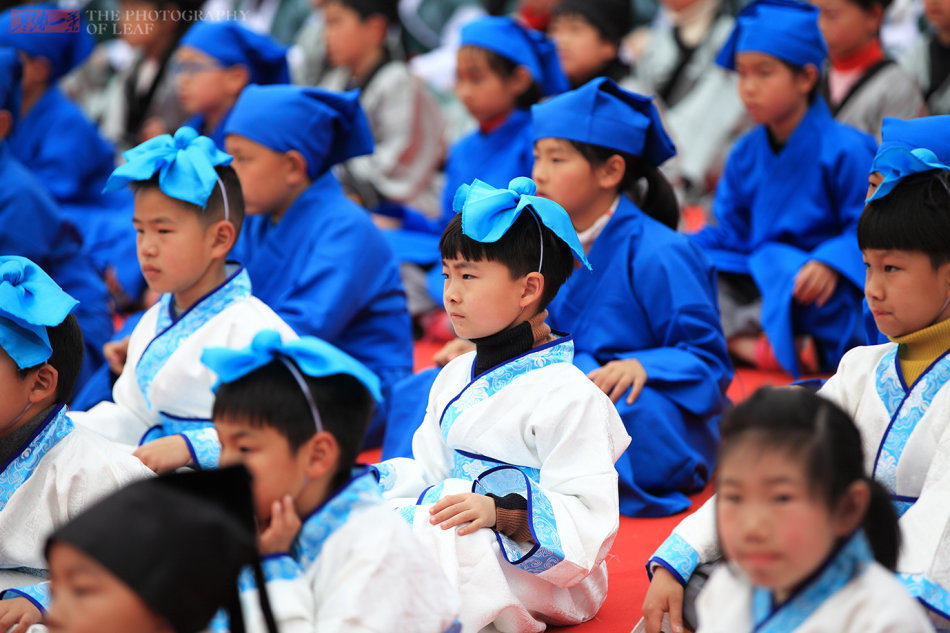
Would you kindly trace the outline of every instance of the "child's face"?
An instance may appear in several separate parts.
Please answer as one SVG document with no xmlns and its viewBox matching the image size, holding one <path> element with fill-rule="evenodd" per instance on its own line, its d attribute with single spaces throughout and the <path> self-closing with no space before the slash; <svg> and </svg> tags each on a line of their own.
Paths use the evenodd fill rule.
<svg viewBox="0 0 950 633">
<path fill-rule="evenodd" d="M 934 27 L 938 31 L 945 31 L 950 28 L 950 0 L 924 0 L 924 13 L 927 19 Z"/>
<path fill-rule="evenodd" d="M 0 348 L 0 438 L 13 431 L 24 418 L 28 419 L 29 413 L 24 414 L 30 402 L 31 381 L 28 376 L 21 378 L 18 373 L 16 363 L 3 348 Z"/>
<path fill-rule="evenodd" d="M 736 53 L 735 65 L 739 81 L 739 95 L 750 115 L 759 123 L 769 126 L 780 126 L 798 113 L 807 103 L 807 98 L 813 84 L 804 73 L 796 73 L 776 58 L 766 54 L 754 52 Z"/>
<path fill-rule="evenodd" d="M 121 36 L 130 46 L 137 48 L 143 48 L 156 54 L 159 47 L 167 50 L 174 42 L 172 35 L 177 28 L 177 22 L 173 20 L 160 20 L 153 16 L 159 16 L 162 9 L 174 8 L 162 6 L 146 0 L 120 0 L 118 25 Z"/>
<path fill-rule="evenodd" d="M 867 11 L 851 0 L 811 0 L 819 9 L 819 25 L 831 59 L 837 59 L 855 52 L 876 37 L 881 24 L 883 12 L 878 4 Z"/>
<path fill-rule="evenodd" d="M 868 179 L 868 188 L 866 194 L 865 199 L 870 198 L 877 189 L 879 185 L 883 182 L 884 178 L 883 173 L 876 171 L 870 173 Z"/>
<path fill-rule="evenodd" d="M 252 425 L 245 420 L 225 418 L 214 420 L 221 444 L 220 465 L 243 464 L 252 475 L 252 488 L 257 516 L 262 525 L 269 524 L 273 504 L 287 495 L 297 499 L 304 487 L 309 482 L 305 450 L 292 451 L 286 437 L 272 427 L 263 425 Z"/>
<path fill-rule="evenodd" d="M 950 261 L 934 270 L 930 257 L 922 251 L 867 249 L 862 252 L 866 267 L 865 295 L 878 329 L 888 337 L 899 337 L 919 330 L 950 317 L 950 306 L 946 302 L 950 294 Z"/>
<path fill-rule="evenodd" d="M 491 260 L 471 261 L 460 259 L 447 259 L 442 262 L 444 281 L 443 303 L 457 335 L 462 338 L 473 339 L 494 334 L 510 327 L 523 312 L 522 298 L 526 287 L 526 277 L 512 279 L 509 269 L 503 264 Z"/>
<path fill-rule="evenodd" d="M 846 535 L 851 527 L 850 523 L 836 516 L 825 501 L 815 496 L 808 483 L 801 461 L 782 451 L 763 449 L 758 442 L 748 440 L 732 448 L 718 468 L 716 509 L 718 532 L 724 554 L 740 568 L 754 584 L 772 590 L 779 601 L 817 569 L 830 554 L 838 538 Z"/>
<path fill-rule="evenodd" d="M 368 51 L 380 46 L 378 30 L 371 19 L 363 20 L 358 12 L 342 3 L 330 0 L 324 4 L 325 36 L 327 58 L 331 65 L 344 67 L 354 71 Z"/>
<path fill-rule="evenodd" d="M 481 124 L 489 122 L 514 110 L 519 90 L 514 77 L 503 78 L 489 66 L 485 52 L 481 49 L 470 46 L 463 46 L 457 54 L 457 78 L 455 86 L 456 95 L 473 117 Z"/>
<path fill-rule="evenodd" d="M 173 633 L 169 624 L 146 605 L 134 591 L 94 559 L 67 543 L 55 542 L 49 550 L 50 580 L 52 599 L 46 623 L 51 633 Z"/>
<path fill-rule="evenodd" d="M 604 39 L 596 28 L 579 15 L 566 14 L 554 17 L 549 28 L 549 33 L 556 45 L 558 57 L 563 71 L 572 83 L 584 81 L 593 76 L 603 66 L 617 56 L 617 48 L 614 43 Z"/>
<path fill-rule="evenodd" d="M 276 151 L 240 135 L 230 134 L 225 139 L 225 150 L 235 158 L 231 165 L 239 177 L 245 204 L 245 211 L 247 215 L 270 214 L 280 215 L 294 200 L 295 194 L 293 189 L 286 180 L 291 165 L 286 154 Z"/>
<path fill-rule="evenodd" d="M 240 91 L 231 73 L 214 58 L 200 50 L 187 46 L 183 46 L 176 52 L 175 73 L 179 100 L 184 110 L 189 114 L 197 114 L 216 115 L 232 106 Z"/>
<path fill-rule="evenodd" d="M 158 293 L 174 293 L 177 306 L 184 308 L 189 307 L 213 288 L 216 282 L 212 264 L 215 235 L 215 223 L 206 226 L 196 213 L 182 206 L 180 202 L 166 195 L 156 187 L 150 187 L 136 192 L 134 208 L 133 223 L 137 233 L 137 254 L 141 270 L 150 289 Z"/>
<path fill-rule="evenodd" d="M 571 143 L 563 139 L 545 138 L 537 141 L 534 147 L 534 161 L 532 171 L 532 179 L 537 183 L 537 195 L 551 199 L 561 205 L 573 219 L 589 216 L 590 207 L 595 204 L 600 191 L 597 185 L 597 175 L 593 166 Z"/>
</svg>

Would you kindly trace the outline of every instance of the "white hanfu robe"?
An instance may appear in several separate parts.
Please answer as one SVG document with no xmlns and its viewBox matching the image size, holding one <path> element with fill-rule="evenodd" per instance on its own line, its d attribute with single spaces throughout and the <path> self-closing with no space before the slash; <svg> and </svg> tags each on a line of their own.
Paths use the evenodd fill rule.
<svg viewBox="0 0 950 633">
<path fill-rule="evenodd" d="M 214 397 L 212 389 L 217 376 L 199 360 L 204 347 L 224 347 L 239 348 L 249 345 L 256 333 L 264 329 L 276 329 L 285 340 L 297 334 L 271 309 L 252 295 L 249 277 L 243 268 L 230 267 L 227 280 L 180 315 L 175 316 L 173 295 L 166 294 L 144 314 L 131 335 L 125 368 L 113 387 L 114 402 L 102 402 L 86 412 L 71 413 L 75 422 L 119 443 L 134 447 L 165 436 L 180 435 L 186 440 L 194 465 L 199 468 L 215 468 L 219 462 L 220 444 L 210 419 Z"/>
<path fill-rule="evenodd" d="M 927 607 L 940 628 L 950 628 L 950 502 L 950 398 L 950 355 L 946 352 L 909 387 L 904 382 L 897 355 L 898 344 L 887 344 L 854 348 L 843 357 L 836 374 L 826 382 L 818 394 L 836 403 L 852 416 L 862 435 L 866 470 L 888 490 L 900 518 L 901 548 L 897 565 L 898 577 L 910 593 Z M 715 526 L 715 500 L 714 496 L 697 511 L 683 520 L 652 557 L 648 565 L 663 565 L 685 585 L 697 564 L 710 562 L 720 557 Z"/>
<path fill-rule="evenodd" d="M 435 560 L 414 537 L 405 522 L 388 507 L 381 495 L 373 472 L 365 468 L 306 518 L 289 553 L 264 557 L 263 566 L 268 594 L 280 633 L 458 633 L 458 596 L 456 590 L 450 585 Z M 253 573 L 246 569 L 241 576 L 241 599 L 248 633 L 266 632 Z M 213 630 L 220 631 L 225 628 L 220 618 L 211 625 Z"/>
<path fill-rule="evenodd" d="M 533 349 L 474 377 L 474 352 L 458 357 L 442 370 L 432 387 L 424 421 L 413 437 L 413 459 L 399 458 L 377 464 L 384 493 L 412 525 L 414 532 L 438 558 L 450 581 L 460 590 L 462 631 L 542 631 L 549 624 L 567 625 L 592 619 L 606 598 L 608 572 L 604 561 L 619 527 L 618 475 L 613 465 L 631 441 L 611 401 L 572 363 L 573 341 L 567 336 Z M 534 542 L 518 542 L 487 528 L 463 536 L 429 523 L 429 508 L 441 497 L 465 492 L 490 493 L 503 497 L 514 492 L 527 500 L 528 521 Z"/>
<path fill-rule="evenodd" d="M 774 606 L 771 590 L 752 585 L 744 574 L 730 565 L 720 565 L 713 573 L 697 600 L 699 623 L 697 633 L 879 633 L 928 633 L 934 631 L 924 611 L 911 597 L 889 570 L 875 562 L 863 532 L 859 531 L 844 543 L 803 586 L 797 588 L 785 602 Z"/>
<path fill-rule="evenodd" d="M 0 599 L 23 597 L 30 599 L 38 608 L 45 609 L 49 602 L 48 586 L 45 582 L 47 566 L 44 554 L 45 541 L 49 534 L 94 502 L 129 483 L 153 474 L 136 458 L 95 434 L 75 426 L 67 415 L 65 406 L 57 406 L 20 450 L 0 470 Z"/>
</svg>

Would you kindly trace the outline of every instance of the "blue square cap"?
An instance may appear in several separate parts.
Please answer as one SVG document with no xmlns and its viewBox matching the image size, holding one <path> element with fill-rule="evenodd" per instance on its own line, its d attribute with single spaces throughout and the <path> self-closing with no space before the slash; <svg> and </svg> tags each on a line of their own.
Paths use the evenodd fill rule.
<svg viewBox="0 0 950 633">
<path fill-rule="evenodd" d="M 716 58 L 717 64 L 730 70 L 735 70 L 735 54 L 743 52 L 755 52 L 770 55 L 798 67 L 813 65 L 820 71 L 827 54 L 827 49 L 818 25 L 819 10 L 815 5 L 795 0 L 755 0 L 743 8 L 738 15 L 732 32 Z"/>
</svg>

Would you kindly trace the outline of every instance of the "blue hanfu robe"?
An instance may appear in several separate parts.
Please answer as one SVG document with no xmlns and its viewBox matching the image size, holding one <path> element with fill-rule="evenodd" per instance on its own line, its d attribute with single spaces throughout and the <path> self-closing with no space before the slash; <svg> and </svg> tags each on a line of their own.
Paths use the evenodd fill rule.
<svg viewBox="0 0 950 633">
<path fill-rule="evenodd" d="M 794 340 L 795 334 L 811 334 L 817 343 L 823 368 L 834 369 L 844 352 L 864 341 L 861 307 L 865 272 L 856 237 L 856 225 L 864 206 L 867 175 L 876 147 L 871 136 L 833 120 L 822 98 L 816 99 L 783 148 L 774 151 L 766 127 L 760 125 L 740 139 L 731 153 L 716 192 L 713 208 L 718 223 L 692 236 L 693 242 L 703 248 L 719 271 L 751 275 L 762 296 L 762 326 L 782 366 L 797 377 L 800 371 Z M 832 296 L 823 307 L 797 304 L 792 297 L 796 273 L 810 260 L 818 261 L 839 273 L 839 281 Z"/>
<path fill-rule="evenodd" d="M 380 379 L 385 403 L 393 383 L 412 372 L 413 348 L 410 320 L 397 262 L 389 246 L 364 209 L 346 197 L 332 172 L 324 172 L 290 206 L 276 225 L 268 215 L 247 217 L 235 251 L 250 275 L 256 296 L 269 305 L 300 335 L 315 335 L 333 344 L 368 366 Z M 384 403 L 378 407 L 367 436 L 367 445 L 379 445 L 386 416 L 386 407 Z"/>
<path fill-rule="evenodd" d="M 77 384 L 77 390 L 103 361 L 102 346 L 111 336 L 113 329 L 105 283 L 99 275 L 93 262 L 82 249 L 82 239 L 78 230 L 65 219 L 38 179 L 11 154 L 7 142 L 0 144 L 0 242 L 0 254 L 24 256 L 36 263 L 53 278 L 60 287 L 79 302 L 74 312 L 83 333 L 85 356 Z"/>
<path fill-rule="evenodd" d="M 714 272 L 704 255 L 689 240 L 646 215 L 624 195 L 587 255 L 593 269 L 577 268 L 549 306 L 548 322 L 553 329 L 573 332 L 575 344 L 574 364 L 587 374 L 611 361 L 634 358 L 642 364 L 648 380 L 633 406 L 626 403 L 626 393 L 615 405 L 633 441 L 616 465 L 620 476 L 620 511 L 627 516 L 662 516 L 682 511 L 691 504 L 686 494 L 704 488 L 715 466 L 719 437 L 719 421 L 727 402 L 725 392 L 734 374 L 719 320 Z"/>
<path fill-rule="evenodd" d="M 11 153 L 35 175 L 56 202 L 62 214 L 78 228 L 82 236 L 84 248 L 101 272 L 112 265 L 125 292 L 135 298 L 144 289 L 144 282 L 138 269 L 135 248 L 135 232 L 131 222 L 133 200 L 129 191 L 101 192 L 115 165 L 115 151 L 112 145 L 100 135 L 96 127 L 69 98 L 55 86 L 48 89 L 23 118 L 17 121 L 8 139 Z"/>
</svg>

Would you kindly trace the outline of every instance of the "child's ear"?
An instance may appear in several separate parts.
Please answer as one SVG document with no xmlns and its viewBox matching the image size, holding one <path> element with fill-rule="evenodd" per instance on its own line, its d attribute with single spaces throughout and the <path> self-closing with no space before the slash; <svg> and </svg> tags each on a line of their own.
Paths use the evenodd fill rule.
<svg viewBox="0 0 950 633">
<path fill-rule="evenodd" d="M 244 64 L 236 64 L 225 69 L 226 85 L 229 92 L 236 99 L 246 86 L 250 84 L 250 71 Z"/>
<path fill-rule="evenodd" d="M 287 173 L 287 184 L 291 186 L 296 186 L 308 180 L 308 176 L 307 171 L 308 167 L 306 159 L 299 150 L 289 150 L 285 155 L 289 163 L 289 169 Z"/>
<path fill-rule="evenodd" d="M 521 299 L 519 304 L 523 307 L 527 306 L 536 301 L 539 301 L 543 293 L 545 281 L 543 275 L 537 272 L 531 272 L 526 275 L 525 280 L 525 285 Z"/>
<path fill-rule="evenodd" d="M 618 154 L 613 154 L 603 163 L 596 168 L 596 176 L 598 186 L 604 189 L 617 189 L 623 180 L 626 169 L 626 161 Z"/>
<path fill-rule="evenodd" d="M 868 482 L 864 480 L 858 480 L 851 483 L 841 497 L 835 510 L 834 524 L 836 533 L 839 537 L 849 535 L 861 525 L 870 504 L 871 492 Z"/>
<path fill-rule="evenodd" d="M 807 96 L 811 93 L 812 89 L 816 86 L 819 79 L 819 70 L 812 64 L 806 64 L 799 72 L 795 73 L 795 81 L 798 88 L 801 93 Z"/>
<path fill-rule="evenodd" d="M 522 65 L 518 65 L 508 80 L 514 94 L 517 95 L 521 95 L 530 88 L 534 80 L 526 67 Z"/>
<path fill-rule="evenodd" d="M 55 397 L 58 385 L 58 370 L 48 363 L 44 363 L 34 372 L 32 372 L 28 379 L 32 381 L 29 398 L 30 403 L 39 403 L 51 399 L 50 402 L 55 402 Z"/>
<path fill-rule="evenodd" d="M 213 232 L 212 253 L 212 257 L 225 257 L 233 246 L 236 239 L 236 231 L 234 226 L 230 221 L 222 219 L 216 222 L 210 227 Z"/>
<path fill-rule="evenodd" d="M 364 23 L 371 29 L 375 40 L 381 43 L 385 42 L 389 27 L 389 24 L 386 18 L 379 14 L 371 14 L 366 18 Z"/>
<path fill-rule="evenodd" d="M 312 479 L 317 479 L 335 473 L 339 463 L 340 449 L 335 437 L 327 431 L 321 431 L 313 436 L 302 449 L 307 451 L 306 458 L 306 467 L 307 475 Z"/>
</svg>

